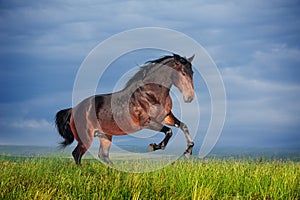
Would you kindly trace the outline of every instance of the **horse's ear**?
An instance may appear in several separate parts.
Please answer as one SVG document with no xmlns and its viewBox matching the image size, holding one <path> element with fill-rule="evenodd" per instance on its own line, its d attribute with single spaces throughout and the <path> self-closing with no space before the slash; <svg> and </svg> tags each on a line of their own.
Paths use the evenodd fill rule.
<svg viewBox="0 0 300 200">
<path fill-rule="evenodd" d="M 191 63 L 195 56 L 195 53 L 194 55 L 187 59 L 190 63 Z"/>
</svg>

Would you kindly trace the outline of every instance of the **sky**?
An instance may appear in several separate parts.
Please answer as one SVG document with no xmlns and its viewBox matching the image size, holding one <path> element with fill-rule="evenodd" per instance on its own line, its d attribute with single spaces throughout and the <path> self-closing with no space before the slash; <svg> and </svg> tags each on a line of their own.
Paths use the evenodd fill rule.
<svg viewBox="0 0 300 200">
<path fill-rule="evenodd" d="M 278 0 L 270 1 L 262 0 L 240 1 L 106 1 L 63 1 L 57 0 L 45 1 L 19 1 L 11 0 L 9 1 L 0 1 L 0 45 L 0 144 L 55 146 L 62 140 L 55 129 L 54 116 L 58 110 L 72 106 L 72 90 L 78 69 L 88 54 L 101 42 L 115 34 L 134 28 L 149 27 L 159 27 L 172 29 L 184 33 L 202 45 L 217 65 L 223 79 L 226 91 L 227 103 L 226 121 L 217 146 L 228 148 L 236 147 L 263 148 L 300 148 L 300 12 L 300 0 Z M 124 56 L 114 63 L 101 79 L 101 86 L 97 92 L 102 93 L 111 92 L 116 82 L 129 70 L 148 61 L 163 56 L 165 52 L 145 50 L 128 56 Z M 198 131 L 200 136 L 196 138 L 196 146 L 200 146 L 209 122 L 210 99 L 201 75 L 195 73 L 195 90 L 200 102 L 201 117 Z M 195 119 L 191 116 L 187 124 L 194 123 Z"/>
</svg>

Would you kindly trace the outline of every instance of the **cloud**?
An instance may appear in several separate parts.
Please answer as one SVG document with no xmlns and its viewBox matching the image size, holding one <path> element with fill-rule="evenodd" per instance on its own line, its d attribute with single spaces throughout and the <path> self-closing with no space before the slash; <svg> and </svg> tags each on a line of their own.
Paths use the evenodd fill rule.
<svg viewBox="0 0 300 200">
<path fill-rule="evenodd" d="M 238 124 L 242 122 L 247 122 L 257 126 L 266 123 L 271 126 L 273 123 L 277 126 L 281 124 L 286 125 L 291 125 L 299 123 L 300 119 L 298 115 L 300 111 L 300 105 L 298 101 L 300 97 L 300 85 L 297 83 L 282 82 L 283 78 L 274 80 L 258 76 L 254 76 L 244 71 L 250 70 L 242 67 L 238 67 L 236 68 L 226 68 L 222 70 L 222 72 L 227 92 L 229 111 L 232 115 L 230 120 L 236 122 L 233 124 Z M 260 71 L 253 67 L 254 73 Z"/>
<path fill-rule="evenodd" d="M 39 119 L 27 118 L 1 118 L 0 121 L 1 129 L 0 138 L 1 144 L 29 145 L 37 145 L 56 146 L 61 139 L 58 134 L 55 130 L 53 123 L 43 118 Z"/>
<path fill-rule="evenodd" d="M 23 128 L 28 129 L 26 128 L 35 129 L 40 129 L 49 128 L 51 125 L 47 120 L 43 119 L 38 120 L 34 119 L 29 119 L 23 120 L 25 119 L 19 119 L 9 124 L 13 127 L 15 128 L 19 128 L 21 129 Z"/>
<path fill-rule="evenodd" d="M 230 146 L 243 145 L 270 147 L 295 147 L 299 146 L 299 137 L 297 133 L 299 129 L 300 119 L 299 117 L 300 109 L 299 101 L 300 97 L 299 75 L 298 68 L 300 62 L 299 57 L 299 49 L 283 44 L 272 43 L 260 38 L 260 40 L 240 42 L 246 49 L 238 49 L 242 53 L 236 52 L 229 52 L 230 48 L 226 49 L 226 45 L 221 45 L 214 51 L 220 60 L 219 65 L 223 66 L 221 72 L 225 84 L 227 95 L 227 116 L 224 130 L 219 144 L 226 144 Z M 238 56 L 238 62 L 230 61 Z"/>
<path fill-rule="evenodd" d="M 253 146 L 272 147 L 298 147 L 300 139 L 298 133 L 300 121 L 299 112 L 300 114 L 300 106 L 299 102 L 300 96 L 300 86 L 297 80 L 289 80 L 293 78 L 293 71 L 297 77 L 297 70 L 293 69 L 299 64 L 299 54 L 298 50 L 288 49 L 284 46 L 260 52 L 254 52 L 252 61 L 243 66 L 222 68 L 221 72 L 225 83 L 227 94 L 227 106 L 228 104 L 226 123 L 220 143 L 223 144 L 239 145 L 241 144 Z"/>
<path fill-rule="evenodd" d="M 43 132 L 50 138 L 54 137 L 51 123 L 56 111 L 65 107 L 70 107 L 72 103 L 72 89 L 77 70 L 85 57 L 97 44 L 114 34 L 132 28 L 147 26 L 159 26 L 178 30 L 192 37 L 206 48 L 216 62 L 222 74 L 225 84 L 228 99 L 227 120 L 222 138 L 236 139 L 241 132 L 245 133 L 241 139 L 243 144 L 256 142 L 251 137 L 268 139 L 273 137 L 272 132 L 280 135 L 278 142 L 286 133 L 289 142 L 293 139 L 295 131 L 299 128 L 299 73 L 300 56 L 299 43 L 300 24 L 299 17 L 299 6 L 297 1 L 290 0 L 284 1 L 232 1 L 228 2 L 214 1 L 175 1 L 171 3 L 163 1 L 101 1 L 55 1 L 31 2 L 9 1 L 1 2 L 0 21 L 0 59 L 1 63 L 0 74 L 1 85 L 0 94 L 1 126 L 5 132 L 7 137 L 18 136 L 26 137 L 24 130 L 29 132 L 32 137 L 37 136 Z M 196 89 L 199 95 L 201 116 L 200 123 L 201 128 L 205 129 L 210 117 L 210 100 L 203 81 L 196 79 L 199 85 Z M 114 70 L 107 70 L 108 76 L 102 78 L 101 86 L 106 92 L 115 84 L 117 75 Z M 122 59 L 122 73 L 131 67 L 136 66 L 131 61 L 143 62 L 154 58 L 147 53 L 129 61 Z M 194 110 L 192 105 L 188 105 L 186 111 Z M 190 116 L 187 120 L 190 125 L 194 116 Z M 254 129 L 253 135 L 245 136 Z M 3 133 L 1 142 L 5 141 Z"/>
<path fill-rule="evenodd" d="M 300 62 L 300 50 L 298 49 L 289 48 L 284 44 L 279 46 L 277 45 L 267 51 L 256 51 L 254 54 L 254 60 L 252 65 L 257 65 L 261 70 L 256 70 L 257 76 L 261 78 L 266 78 L 270 80 L 276 80 L 276 81 L 280 80 L 285 82 L 299 82 L 300 70 L 298 66 Z"/>
</svg>

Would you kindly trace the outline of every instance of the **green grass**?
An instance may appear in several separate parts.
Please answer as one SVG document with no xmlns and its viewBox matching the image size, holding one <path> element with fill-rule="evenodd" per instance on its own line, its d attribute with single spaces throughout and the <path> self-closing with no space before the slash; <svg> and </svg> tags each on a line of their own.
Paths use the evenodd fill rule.
<svg viewBox="0 0 300 200">
<path fill-rule="evenodd" d="M 272 161 L 262 162 L 246 161 L 198 160 L 178 161 L 159 170 L 153 172 L 136 174 L 121 172 L 110 168 L 96 161 L 84 159 L 81 167 L 77 167 L 71 159 L 55 158 L 18 158 L 12 159 L 8 157 L 0 156 L 0 179 L 1 183 L 0 190 L 0 199 L 300 199 L 300 166 L 298 162 L 288 162 Z M 137 168 L 140 165 L 136 163 Z"/>
</svg>

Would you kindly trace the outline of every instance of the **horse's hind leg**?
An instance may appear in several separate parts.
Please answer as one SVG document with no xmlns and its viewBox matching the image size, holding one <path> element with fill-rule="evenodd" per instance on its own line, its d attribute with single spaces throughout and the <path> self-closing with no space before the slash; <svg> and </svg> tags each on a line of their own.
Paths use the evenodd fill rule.
<svg viewBox="0 0 300 200">
<path fill-rule="evenodd" d="M 81 137 L 76 137 L 77 140 L 78 138 L 78 143 L 76 147 L 73 151 L 72 154 L 75 161 L 77 165 L 80 165 L 81 163 L 81 159 L 82 157 L 86 152 L 88 150 L 92 143 L 93 138 L 90 137 L 90 131 L 88 131 L 87 134 Z"/>
<path fill-rule="evenodd" d="M 107 135 L 102 133 L 100 133 L 96 135 L 99 137 L 100 142 L 100 146 L 98 155 L 99 159 L 108 164 L 110 165 L 114 164 L 110 161 L 109 156 L 109 152 L 112 140 L 112 136 L 111 135 Z"/>
<path fill-rule="evenodd" d="M 81 159 L 82 157 L 86 151 L 87 150 L 83 144 L 79 143 L 78 144 L 74 150 L 73 150 L 72 154 L 75 161 L 77 165 L 80 165 L 81 163 Z"/>
</svg>

